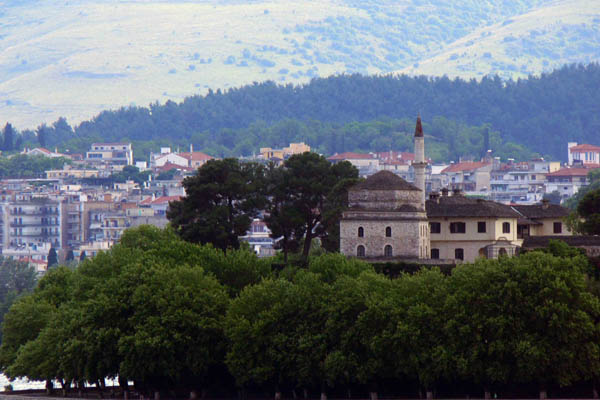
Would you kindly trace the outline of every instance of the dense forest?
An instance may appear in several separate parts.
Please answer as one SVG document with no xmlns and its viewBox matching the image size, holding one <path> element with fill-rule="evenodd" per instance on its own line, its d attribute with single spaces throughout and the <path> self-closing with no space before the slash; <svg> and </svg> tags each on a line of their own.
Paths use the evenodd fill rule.
<svg viewBox="0 0 600 400">
<path fill-rule="evenodd" d="M 597 143 L 600 126 L 600 92 L 596 89 L 600 84 L 600 64 L 566 66 L 551 73 L 516 81 L 505 81 L 497 77 L 486 77 L 480 81 L 429 77 L 345 75 L 314 79 L 306 85 L 278 85 L 273 82 L 256 83 L 236 89 L 211 91 L 205 96 L 191 96 L 180 103 L 152 104 L 148 107 L 132 107 L 103 112 L 73 129 L 62 118 L 51 126 L 42 125 L 35 131 L 23 131 L 24 143 L 41 137 L 45 146 L 82 151 L 93 141 L 133 141 L 139 158 L 165 144 L 187 148 L 190 143 L 196 149 L 218 156 L 250 155 L 262 146 L 282 147 L 292 141 L 304 141 L 320 152 L 327 154 L 346 151 L 408 150 L 412 148 L 411 134 L 417 113 L 423 116 L 430 155 L 435 160 L 450 160 L 462 157 L 479 157 L 484 151 L 484 132 L 490 131 L 490 146 L 497 156 L 521 159 L 537 154 L 563 160 L 566 156 L 566 141 Z"/>
</svg>

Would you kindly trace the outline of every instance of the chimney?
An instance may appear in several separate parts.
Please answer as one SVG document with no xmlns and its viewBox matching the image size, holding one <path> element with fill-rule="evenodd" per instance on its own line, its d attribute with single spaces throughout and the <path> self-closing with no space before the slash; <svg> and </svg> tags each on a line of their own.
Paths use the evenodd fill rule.
<svg viewBox="0 0 600 400">
<path fill-rule="evenodd" d="M 461 189 L 459 188 L 453 188 L 453 196 L 460 196 L 461 194 Z"/>
<path fill-rule="evenodd" d="M 193 144 L 190 143 L 190 153 L 193 153 Z"/>
<path fill-rule="evenodd" d="M 429 195 L 429 199 L 435 202 L 435 203 L 439 203 L 439 201 L 440 193 L 435 191 L 431 191 Z"/>
<path fill-rule="evenodd" d="M 448 196 L 448 192 L 449 192 L 448 188 L 444 187 L 443 189 L 442 187 L 441 194 L 442 192 L 442 197 L 446 197 Z"/>
</svg>

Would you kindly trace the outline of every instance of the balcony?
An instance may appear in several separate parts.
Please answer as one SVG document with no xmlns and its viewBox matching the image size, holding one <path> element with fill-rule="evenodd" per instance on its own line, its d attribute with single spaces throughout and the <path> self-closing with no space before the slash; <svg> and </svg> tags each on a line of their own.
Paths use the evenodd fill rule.
<svg viewBox="0 0 600 400">
<path fill-rule="evenodd" d="M 11 222 L 9 227 L 15 227 L 19 228 L 20 227 L 56 227 L 61 226 L 59 225 L 61 224 L 52 222 L 53 223 L 43 222 L 45 223 L 39 222 Z"/>
<path fill-rule="evenodd" d="M 46 215 L 54 216 L 58 216 L 59 212 L 57 211 L 41 210 L 10 210 L 10 215 L 14 215 L 16 216 L 20 215 L 35 216 L 48 216 Z"/>
</svg>

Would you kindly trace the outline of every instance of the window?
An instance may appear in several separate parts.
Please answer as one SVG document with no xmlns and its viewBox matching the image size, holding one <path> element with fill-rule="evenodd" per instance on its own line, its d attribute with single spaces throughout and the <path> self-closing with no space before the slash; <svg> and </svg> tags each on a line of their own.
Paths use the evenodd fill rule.
<svg viewBox="0 0 600 400">
<path fill-rule="evenodd" d="M 387 237 L 391 237 L 392 235 L 392 228 L 390 227 L 386 227 L 385 232 L 385 236 Z"/>
<path fill-rule="evenodd" d="M 463 222 L 453 222 L 451 223 L 450 224 L 450 232 L 453 233 L 466 233 L 466 224 Z"/>
<path fill-rule="evenodd" d="M 486 222 L 484 221 L 479 221 L 478 224 L 478 233 L 486 233 Z"/>
<path fill-rule="evenodd" d="M 555 234 L 559 234 L 562 233 L 562 223 L 560 222 L 554 222 L 553 227 L 553 231 Z"/>
<path fill-rule="evenodd" d="M 386 245 L 384 249 L 384 256 L 387 257 L 392 257 L 393 255 L 393 250 L 391 245 Z"/>
<path fill-rule="evenodd" d="M 358 237 L 364 237 L 364 229 L 363 227 L 359 227 L 358 230 Z"/>
<path fill-rule="evenodd" d="M 440 255 L 439 254 L 439 249 L 435 248 L 432 248 L 431 251 L 431 259 L 439 259 Z"/>
<path fill-rule="evenodd" d="M 438 222 L 431 222 L 429 223 L 430 229 L 430 233 L 437 233 L 437 234 L 441 233 L 441 224 Z"/>
<path fill-rule="evenodd" d="M 508 222 L 504 222 L 502 225 L 502 230 L 504 234 L 510 233 L 510 223 Z"/>
<path fill-rule="evenodd" d="M 365 255 L 365 247 L 363 245 L 359 245 L 357 248 L 357 256 L 360 257 L 364 257 Z"/>
<path fill-rule="evenodd" d="M 462 248 L 458 248 L 456 249 L 455 250 L 455 259 L 462 260 L 464 260 L 464 250 Z"/>
</svg>

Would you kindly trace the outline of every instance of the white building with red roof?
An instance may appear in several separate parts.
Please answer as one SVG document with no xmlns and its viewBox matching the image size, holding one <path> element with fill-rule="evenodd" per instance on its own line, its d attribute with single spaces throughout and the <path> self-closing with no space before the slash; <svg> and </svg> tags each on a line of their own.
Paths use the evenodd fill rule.
<svg viewBox="0 0 600 400">
<path fill-rule="evenodd" d="M 196 169 L 202 166 L 210 160 L 215 158 L 202 152 L 194 151 L 190 152 L 182 152 L 177 154 L 184 158 L 188 161 L 187 167 L 191 168 Z"/>
<path fill-rule="evenodd" d="M 575 142 L 568 142 L 568 165 L 600 165 L 600 146 L 597 146 L 589 144 L 578 144 Z"/>
<path fill-rule="evenodd" d="M 563 168 L 557 171 L 546 174 L 546 193 L 551 193 L 557 191 L 560 195 L 562 200 L 570 197 L 577 193 L 581 187 L 590 184 L 587 177 L 589 172 L 594 169 L 599 168 L 600 166 L 594 165 L 595 166 L 581 167 L 577 167 Z"/>
<path fill-rule="evenodd" d="M 154 211 L 154 215 L 165 215 L 171 201 L 179 201 L 183 196 L 163 196 L 155 198 L 156 197 L 152 196 L 141 201 L 139 204 L 142 207 L 151 207 Z"/>
<path fill-rule="evenodd" d="M 452 189 L 458 189 L 465 192 L 478 192 L 488 190 L 490 187 L 490 173 L 492 169 L 492 163 L 484 162 L 461 162 L 452 164 L 441 171 L 441 175 L 445 178 L 442 184 L 451 188 Z"/>
<path fill-rule="evenodd" d="M 58 151 L 53 152 L 45 148 L 39 147 L 31 149 L 24 149 L 22 153 L 20 154 L 24 154 L 30 156 L 34 156 L 38 155 L 53 158 L 62 157 L 66 156 L 62 154 L 57 152 Z"/>
<path fill-rule="evenodd" d="M 380 169 L 380 161 L 375 154 L 371 153 L 366 153 L 344 152 L 345 153 L 336 154 L 327 158 L 327 160 L 334 164 L 344 161 L 348 161 L 358 169 L 361 175 L 368 175 L 372 174 L 376 172 Z"/>
</svg>

